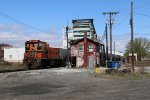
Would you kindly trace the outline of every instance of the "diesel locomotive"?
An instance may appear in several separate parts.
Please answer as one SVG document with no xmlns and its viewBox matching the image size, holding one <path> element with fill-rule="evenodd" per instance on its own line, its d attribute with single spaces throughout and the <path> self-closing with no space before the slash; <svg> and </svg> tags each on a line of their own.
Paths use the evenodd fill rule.
<svg viewBox="0 0 150 100">
<path fill-rule="evenodd" d="M 66 59 L 67 55 L 66 49 L 59 48 L 48 46 L 50 45 L 46 42 L 38 40 L 30 40 L 25 42 L 25 50 L 24 59 L 24 63 L 27 69 L 40 68 L 44 68 L 48 66 L 51 67 L 65 66 Z"/>
</svg>

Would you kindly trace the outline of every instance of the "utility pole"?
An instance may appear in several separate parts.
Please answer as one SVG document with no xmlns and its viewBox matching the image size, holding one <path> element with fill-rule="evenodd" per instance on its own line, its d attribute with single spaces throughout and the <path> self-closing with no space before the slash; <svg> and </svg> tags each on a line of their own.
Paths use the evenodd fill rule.
<svg viewBox="0 0 150 100">
<path fill-rule="evenodd" d="M 114 61 L 116 61 L 115 50 L 115 41 L 114 44 Z"/>
<path fill-rule="evenodd" d="M 134 74 L 134 49 L 133 38 L 134 40 L 133 33 L 134 33 L 133 30 L 133 2 L 131 2 L 131 17 L 130 21 L 131 31 L 131 44 L 132 58 L 132 71 Z"/>
<path fill-rule="evenodd" d="M 108 60 L 109 62 L 108 53 L 108 30 L 107 25 L 108 27 L 108 22 L 106 20 L 106 25 L 105 29 L 106 35 L 106 64 L 107 62 Z"/>
<path fill-rule="evenodd" d="M 107 15 L 105 14 L 109 15 L 110 19 L 109 21 L 110 29 L 110 61 L 112 61 L 112 26 L 114 23 L 114 18 L 112 21 L 112 16 L 118 14 L 120 12 L 105 12 L 102 14 Z"/>
<path fill-rule="evenodd" d="M 69 69 L 69 54 L 68 41 L 68 32 L 69 28 L 67 23 L 66 31 L 67 43 L 67 66 Z"/>
</svg>

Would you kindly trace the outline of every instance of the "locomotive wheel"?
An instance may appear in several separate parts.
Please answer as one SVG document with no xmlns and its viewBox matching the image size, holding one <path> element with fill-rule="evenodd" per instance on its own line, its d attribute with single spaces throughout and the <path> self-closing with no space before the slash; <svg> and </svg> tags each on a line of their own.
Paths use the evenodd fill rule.
<svg viewBox="0 0 150 100">
<path fill-rule="evenodd" d="M 46 62 L 42 61 L 41 64 L 40 68 L 46 68 Z"/>
<path fill-rule="evenodd" d="M 27 71 L 28 70 L 31 69 L 32 64 L 30 64 L 26 66 Z"/>
<path fill-rule="evenodd" d="M 30 66 L 28 65 L 23 66 L 25 67 L 25 70 L 29 70 L 30 68 Z"/>
<path fill-rule="evenodd" d="M 23 67 L 26 69 L 24 70 L 29 70 L 29 65 L 27 64 L 23 64 Z"/>
</svg>

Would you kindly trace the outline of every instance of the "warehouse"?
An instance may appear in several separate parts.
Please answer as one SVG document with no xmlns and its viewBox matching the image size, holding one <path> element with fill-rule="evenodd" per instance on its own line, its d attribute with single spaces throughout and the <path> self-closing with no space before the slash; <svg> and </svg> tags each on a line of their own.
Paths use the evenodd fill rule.
<svg viewBox="0 0 150 100">
<path fill-rule="evenodd" d="M 4 60 L 4 48 L 12 48 L 12 46 L 7 44 L 0 44 L 0 62 L 3 62 Z"/>
<path fill-rule="evenodd" d="M 24 54 L 25 52 L 25 48 L 4 48 L 4 61 L 8 62 L 19 63 L 23 63 Z"/>
</svg>

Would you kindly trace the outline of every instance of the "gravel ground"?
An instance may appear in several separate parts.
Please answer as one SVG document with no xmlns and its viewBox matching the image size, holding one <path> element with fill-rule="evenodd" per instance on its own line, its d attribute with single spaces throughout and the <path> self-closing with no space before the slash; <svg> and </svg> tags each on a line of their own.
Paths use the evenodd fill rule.
<svg viewBox="0 0 150 100">
<path fill-rule="evenodd" d="M 96 77 L 90 74 L 90 71 L 86 69 L 73 69 L 61 68 L 57 68 L 55 69 L 47 69 L 35 70 L 25 71 L 6 73 L 0 73 L 0 100 L 150 100 L 150 80 L 148 79 L 134 80 L 120 80 L 104 79 Z"/>
</svg>

